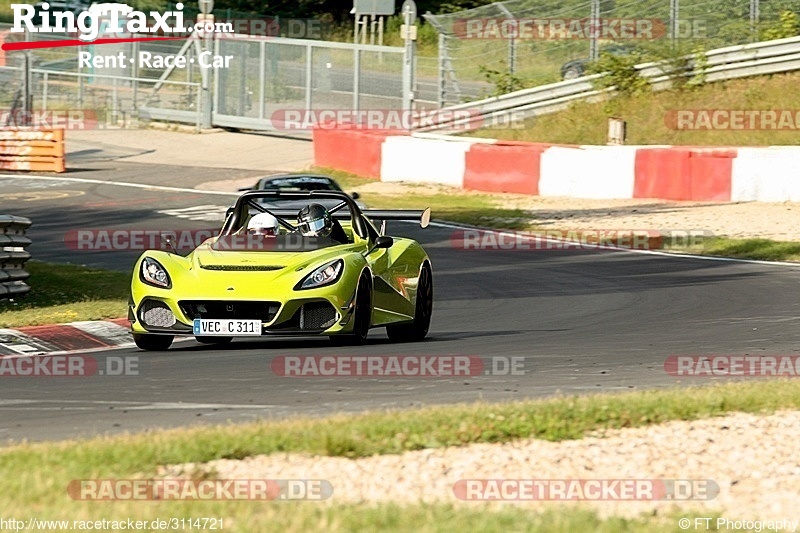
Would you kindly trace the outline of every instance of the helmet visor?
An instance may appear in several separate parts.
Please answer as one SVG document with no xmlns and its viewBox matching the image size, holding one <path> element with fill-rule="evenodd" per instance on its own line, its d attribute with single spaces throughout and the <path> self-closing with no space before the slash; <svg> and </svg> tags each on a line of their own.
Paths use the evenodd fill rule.
<svg viewBox="0 0 800 533">
<path fill-rule="evenodd" d="M 315 220 L 303 222 L 299 225 L 299 230 L 305 235 L 315 235 L 319 233 L 325 226 L 325 219 L 321 218 Z"/>
</svg>

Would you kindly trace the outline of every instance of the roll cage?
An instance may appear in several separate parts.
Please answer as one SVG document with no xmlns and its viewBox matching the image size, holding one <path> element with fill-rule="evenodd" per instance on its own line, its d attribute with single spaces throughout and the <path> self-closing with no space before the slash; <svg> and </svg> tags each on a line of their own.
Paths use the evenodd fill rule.
<svg viewBox="0 0 800 533">
<path fill-rule="evenodd" d="M 278 200 L 296 200 L 308 199 L 310 204 L 319 199 L 328 199 L 341 200 L 338 204 L 328 210 L 332 217 L 340 220 L 349 218 L 354 232 L 363 239 L 373 240 L 377 232 L 369 230 L 369 226 L 356 202 L 344 192 L 323 190 L 303 191 L 257 190 L 243 193 L 229 210 L 219 236 L 231 235 L 242 227 L 248 218 L 252 209 L 260 213 L 269 213 L 276 217 L 280 225 L 292 232 L 297 230 L 296 225 L 286 219 L 297 217 L 297 211 L 293 210 L 270 208 L 257 200 L 263 199 Z"/>
</svg>

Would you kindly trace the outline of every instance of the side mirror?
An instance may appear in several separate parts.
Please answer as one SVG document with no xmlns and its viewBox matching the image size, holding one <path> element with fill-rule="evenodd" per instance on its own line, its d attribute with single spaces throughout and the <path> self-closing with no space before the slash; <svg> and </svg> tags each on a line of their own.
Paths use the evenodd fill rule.
<svg viewBox="0 0 800 533">
<path fill-rule="evenodd" d="M 375 249 L 386 249 L 390 248 L 393 244 L 393 238 L 385 235 L 380 235 L 382 236 L 378 236 L 375 242 Z"/>
<path fill-rule="evenodd" d="M 393 244 L 393 238 L 389 236 L 382 235 L 377 237 L 374 244 L 364 255 L 365 257 L 369 255 L 377 249 L 386 249 L 390 248 Z"/>
<path fill-rule="evenodd" d="M 353 192 L 352 191 L 351 196 L 354 200 L 358 200 L 360 198 L 360 194 L 357 192 Z"/>
</svg>

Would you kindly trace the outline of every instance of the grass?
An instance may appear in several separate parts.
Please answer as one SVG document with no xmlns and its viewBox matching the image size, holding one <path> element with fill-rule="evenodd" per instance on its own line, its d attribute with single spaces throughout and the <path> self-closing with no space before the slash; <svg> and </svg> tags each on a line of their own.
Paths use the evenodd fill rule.
<svg viewBox="0 0 800 533">
<path fill-rule="evenodd" d="M 800 261 L 800 243 L 775 241 L 767 239 L 733 239 L 721 237 L 716 237 L 708 240 L 704 245 L 703 253 L 710 255 L 739 258 L 754 259 L 768 261 Z"/>
<path fill-rule="evenodd" d="M 80 519 L 101 515 L 107 518 L 127 516 L 148 520 L 158 516 L 218 516 L 230 521 L 225 530 L 263 530 L 267 524 L 294 531 L 325 523 L 326 529 L 349 530 L 356 528 L 439 531 L 437 524 L 485 523 L 476 510 L 424 504 L 409 507 L 350 505 L 331 507 L 316 503 L 291 505 L 291 513 L 285 513 L 287 503 L 269 505 L 244 502 L 74 502 L 65 495 L 65 487 L 73 479 L 122 479 L 156 477 L 159 466 L 189 462 L 200 463 L 223 458 L 240 459 L 254 455 L 292 452 L 353 458 L 476 443 L 497 443 L 529 438 L 557 441 L 577 439 L 609 429 L 643 426 L 674 420 L 691 420 L 716 416 L 730 412 L 769 413 L 779 409 L 800 409 L 800 382 L 793 380 L 770 380 L 766 382 L 728 383 L 693 388 L 560 398 L 497 404 L 476 404 L 370 413 L 353 416 L 340 415 L 319 419 L 301 418 L 236 425 L 157 431 L 87 440 L 13 445 L 0 451 L 0 502 L 7 516 L 34 515 L 44 518 Z M 521 508 L 509 508 L 492 517 L 496 523 L 520 530 L 570 531 L 569 527 L 595 525 L 611 532 L 616 526 L 644 532 L 649 524 L 641 521 L 601 521 L 594 515 L 558 509 L 539 517 Z M 501 531 L 500 526 L 487 525 L 488 531 Z"/>
<path fill-rule="evenodd" d="M 781 109 L 794 110 L 800 108 L 800 95 L 795 89 L 800 82 L 800 72 L 711 83 L 694 89 L 672 90 L 641 94 L 599 103 L 577 102 L 565 111 L 541 116 L 525 121 L 522 129 L 507 129 L 479 130 L 468 135 L 473 136 L 513 140 L 555 143 L 605 145 L 607 140 L 608 117 L 623 118 L 627 123 L 627 145 L 647 144 L 731 146 L 798 145 L 797 130 L 670 130 L 664 119 L 672 110 L 731 109 L 777 110 Z"/>
<path fill-rule="evenodd" d="M 118 318 L 125 315 L 130 279 L 130 274 L 98 269 L 75 265 L 57 265 L 33 261 L 26 263 L 26 269 L 31 275 L 27 283 L 33 288 L 27 295 L 14 301 L 0 300 L 0 328 L 37 325 L 109 318 Z"/>
</svg>

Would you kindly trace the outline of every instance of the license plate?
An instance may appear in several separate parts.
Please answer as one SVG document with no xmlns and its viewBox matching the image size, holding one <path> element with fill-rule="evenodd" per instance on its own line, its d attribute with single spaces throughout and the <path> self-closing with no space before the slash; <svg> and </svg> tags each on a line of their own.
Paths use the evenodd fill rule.
<svg viewBox="0 0 800 533">
<path fill-rule="evenodd" d="M 261 320 L 216 319 L 194 319 L 193 324 L 193 334 L 201 336 L 249 336 L 261 334 Z"/>
</svg>

